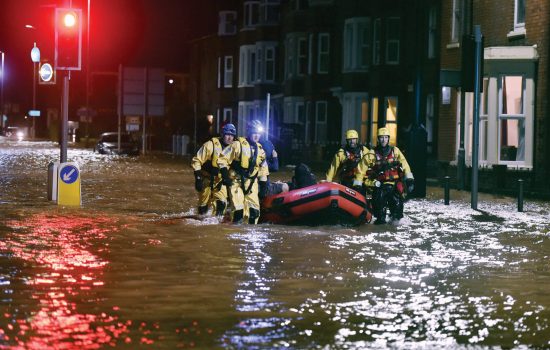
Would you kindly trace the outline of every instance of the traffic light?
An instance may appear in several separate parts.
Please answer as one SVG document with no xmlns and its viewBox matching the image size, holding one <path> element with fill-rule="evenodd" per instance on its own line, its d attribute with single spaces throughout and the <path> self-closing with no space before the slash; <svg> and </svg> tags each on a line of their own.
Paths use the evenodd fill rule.
<svg viewBox="0 0 550 350">
<path fill-rule="evenodd" d="M 82 27 L 82 12 L 80 9 L 66 8 L 56 8 L 55 17 L 55 70 L 81 70 Z"/>
</svg>

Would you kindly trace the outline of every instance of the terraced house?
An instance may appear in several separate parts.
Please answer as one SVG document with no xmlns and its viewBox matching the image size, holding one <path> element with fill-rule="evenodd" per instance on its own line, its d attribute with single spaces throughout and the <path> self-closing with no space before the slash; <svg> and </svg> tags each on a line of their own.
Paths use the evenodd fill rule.
<svg viewBox="0 0 550 350">
<path fill-rule="evenodd" d="M 212 35 L 195 40 L 192 44 L 191 102 L 195 104 L 199 120 L 207 119 L 210 131 L 215 133 L 226 120 L 235 123 L 242 135 L 247 120 L 257 118 L 269 124 L 269 134 L 280 151 L 282 160 L 289 163 L 297 160 L 326 161 L 342 141 L 345 130 L 353 128 L 359 131 L 362 142 L 374 145 L 377 128 L 385 124 L 392 132 L 392 143 L 401 145 L 407 152 L 415 145 L 422 145 L 418 162 L 413 165 L 419 173 L 425 171 L 426 155 L 436 160 L 437 142 L 437 99 L 439 95 L 439 24 L 440 2 L 436 0 L 395 0 L 391 1 L 357 0 L 271 0 L 237 1 L 225 0 L 217 2 L 218 27 L 212 29 Z M 419 130 L 424 140 L 415 143 L 410 136 L 412 130 Z"/>
<path fill-rule="evenodd" d="M 460 165 L 462 152 L 466 168 L 463 179 L 458 171 L 458 186 L 462 180 L 467 189 L 472 158 L 473 110 L 473 94 L 469 92 L 462 93 L 457 73 L 461 68 L 462 35 L 472 33 L 473 25 L 479 25 L 484 38 L 482 91 L 480 107 L 479 139 L 480 189 L 515 191 L 519 177 L 526 180 L 527 187 L 535 193 L 548 192 L 547 180 L 550 175 L 550 121 L 548 97 L 549 72 L 548 68 L 550 3 L 545 0 L 474 0 L 450 0 L 442 2 L 441 17 L 441 94 L 439 100 L 438 160 L 450 162 L 451 166 Z M 454 167 L 447 170 L 453 176 L 455 171 Z"/>
</svg>

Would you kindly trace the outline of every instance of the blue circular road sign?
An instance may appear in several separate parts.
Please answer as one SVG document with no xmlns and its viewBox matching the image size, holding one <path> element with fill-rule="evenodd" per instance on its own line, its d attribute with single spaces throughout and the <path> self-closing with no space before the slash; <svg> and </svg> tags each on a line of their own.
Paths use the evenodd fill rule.
<svg viewBox="0 0 550 350">
<path fill-rule="evenodd" d="M 71 184 L 75 182 L 78 178 L 79 176 L 79 172 L 78 168 L 72 165 L 68 165 L 64 167 L 61 170 L 59 175 L 62 181 L 67 184 Z"/>
</svg>

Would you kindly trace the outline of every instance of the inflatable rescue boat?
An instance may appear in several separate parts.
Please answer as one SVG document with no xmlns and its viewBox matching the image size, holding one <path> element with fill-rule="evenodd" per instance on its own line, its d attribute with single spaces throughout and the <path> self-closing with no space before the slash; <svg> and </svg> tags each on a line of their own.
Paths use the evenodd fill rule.
<svg viewBox="0 0 550 350">
<path fill-rule="evenodd" d="M 371 216 L 367 209 L 367 200 L 362 194 L 345 186 L 331 182 L 324 182 L 310 186 L 266 197 L 262 203 L 262 212 L 260 218 L 262 222 L 281 224 L 324 225 L 358 225 L 366 222 L 370 222 Z"/>
</svg>

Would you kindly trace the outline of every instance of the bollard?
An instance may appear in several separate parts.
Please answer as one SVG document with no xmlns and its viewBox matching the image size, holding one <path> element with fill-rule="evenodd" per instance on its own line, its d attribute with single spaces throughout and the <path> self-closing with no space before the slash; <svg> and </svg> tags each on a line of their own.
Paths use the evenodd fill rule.
<svg viewBox="0 0 550 350">
<path fill-rule="evenodd" d="M 177 135 L 172 135 L 172 154 L 175 155 L 176 155 L 177 149 Z"/>
<path fill-rule="evenodd" d="M 518 195 L 518 200 L 517 204 L 518 208 L 518 212 L 523 212 L 523 189 L 524 181 L 523 179 L 519 179 L 518 182 L 519 186 Z"/>
<path fill-rule="evenodd" d="M 445 176 L 444 179 L 444 203 L 445 205 L 449 205 L 450 189 L 450 178 L 449 176 Z"/>
</svg>

